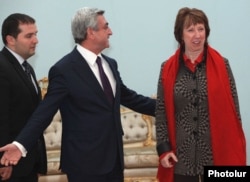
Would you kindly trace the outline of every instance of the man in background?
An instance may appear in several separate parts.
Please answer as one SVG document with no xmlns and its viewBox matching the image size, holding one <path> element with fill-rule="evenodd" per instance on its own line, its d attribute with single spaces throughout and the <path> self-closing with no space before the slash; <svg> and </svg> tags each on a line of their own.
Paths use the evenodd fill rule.
<svg viewBox="0 0 250 182">
<path fill-rule="evenodd" d="M 5 46 L 0 53 L 0 82 L 1 86 L 0 93 L 0 146 L 2 146 L 12 142 L 23 128 L 41 100 L 41 94 L 40 89 L 36 81 L 36 77 L 33 69 L 29 63 L 27 63 L 27 59 L 35 54 L 36 46 L 38 42 L 37 35 L 37 27 L 33 18 L 24 14 L 15 13 L 8 16 L 4 21 L 2 25 L 2 39 Z M 7 166 L 9 167 L 0 166 L 0 181 L 17 182 L 38 182 L 38 173 L 45 174 L 47 170 L 47 164 L 45 146 L 43 135 L 41 134 L 36 141 L 34 145 L 30 150 L 25 159 L 23 157 L 16 166 Z"/>
</svg>

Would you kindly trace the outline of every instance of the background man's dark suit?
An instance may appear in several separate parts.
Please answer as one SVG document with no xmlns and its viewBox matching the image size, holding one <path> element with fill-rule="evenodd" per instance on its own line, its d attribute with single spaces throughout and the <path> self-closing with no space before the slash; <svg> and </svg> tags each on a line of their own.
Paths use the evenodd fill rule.
<svg viewBox="0 0 250 182">
<path fill-rule="evenodd" d="M 12 142 L 24 126 L 35 109 L 40 101 L 41 97 L 40 89 L 37 84 L 38 94 L 36 91 L 31 81 L 29 80 L 20 64 L 12 54 L 4 47 L 0 53 L 0 120 L 0 146 L 6 145 L 8 143 Z M 18 165 L 14 166 L 12 175 L 17 176 L 24 176 L 30 173 L 35 167 L 39 168 L 39 173 L 45 173 L 47 168 L 47 164 L 45 147 L 44 138 L 40 137 L 39 141 L 41 145 L 38 152 L 37 143 L 38 143 L 36 139 L 36 146 L 31 150 L 29 152 L 26 158 L 21 159 Z M 34 79 L 36 79 L 33 69 L 31 71 Z M 38 160 L 40 161 L 39 166 L 37 166 Z M 39 159 L 41 156 L 41 161 Z M 2 156 L 1 152 L 0 156 Z"/>
<path fill-rule="evenodd" d="M 106 56 L 102 55 L 109 65 L 116 81 L 116 92 L 113 106 L 109 103 L 99 83 L 86 61 L 75 48 L 73 51 L 64 57 L 50 69 L 49 76 L 49 85 L 48 92 L 31 119 L 28 126 L 23 130 L 16 140 L 22 144 L 29 151 L 32 147 L 35 141 L 32 139 L 37 137 L 49 124 L 56 111 L 60 109 L 62 117 L 63 128 L 61 158 L 61 167 L 64 172 L 71 173 L 96 175 L 103 174 L 110 172 L 114 166 L 118 156 L 123 167 L 123 146 L 122 139 L 123 131 L 120 119 L 120 104 L 128 107 L 136 111 L 147 114 L 154 115 L 155 107 L 155 100 L 139 95 L 135 92 L 129 89 L 123 84 L 118 71 L 117 64 L 115 60 Z M 32 138 L 29 136 L 37 136 Z"/>
</svg>

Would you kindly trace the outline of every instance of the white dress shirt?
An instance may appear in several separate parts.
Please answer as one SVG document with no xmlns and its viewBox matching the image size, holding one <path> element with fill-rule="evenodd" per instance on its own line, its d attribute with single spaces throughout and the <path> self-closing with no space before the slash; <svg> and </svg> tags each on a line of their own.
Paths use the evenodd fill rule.
<svg viewBox="0 0 250 182">
<path fill-rule="evenodd" d="M 101 54 L 97 55 L 85 48 L 78 44 L 77 45 L 77 49 L 82 56 L 83 56 L 94 74 L 98 81 L 101 86 L 102 86 L 101 78 L 100 77 L 97 63 L 96 62 L 97 56 L 99 56 L 101 58 L 102 62 L 102 64 L 104 71 L 108 78 L 111 85 L 114 96 L 115 96 L 116 90 L 116 81 L 114 77 L 110 67 L 106 60 L 103 58 L 102 58 Z"/>
</svg>

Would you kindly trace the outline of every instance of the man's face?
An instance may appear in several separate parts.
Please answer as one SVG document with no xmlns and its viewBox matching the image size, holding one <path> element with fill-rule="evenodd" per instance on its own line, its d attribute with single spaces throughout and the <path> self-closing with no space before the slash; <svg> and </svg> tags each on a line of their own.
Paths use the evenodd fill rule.
<svg viewBox="0 0 250 182">
<path fill-rule="evenodd" d="M 8 43 L 8 47 L 21 56 L 25 59 L 27 59 L 33 55 L 35 54 L 35 49 L 38 42 L 37 35 L 37 28 L 35 24 L 20 24 L 18 28 L 22 31 L 18 34 L 17 38 L 10 36 Z"/>
<path fill-rule="evenodd" d="M 106 48 L 110 47 L 109 46 L 109 38 L 111 34 L 112 36 L 112 32 L 108 24 L 108 23 L 104 17 L 105 16 L 98 16 L 97 21 L 98 19 L 98 30 L 93 32 L 95 32 L 95 39 L 96 45 L 98 45 L 99 52 L 100 52 Z"/>
</svg>

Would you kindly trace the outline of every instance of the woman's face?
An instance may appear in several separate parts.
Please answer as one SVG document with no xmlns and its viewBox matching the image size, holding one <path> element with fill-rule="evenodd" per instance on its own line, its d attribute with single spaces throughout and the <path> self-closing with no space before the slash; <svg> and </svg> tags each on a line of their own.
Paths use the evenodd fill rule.
<svg viewBox="0 0 250 182">
<path fill-rule="evenodd" d="M 193 24 L 188 27 L 184 27 L 183 32 L 183 39 L 185 46 L 185 51 L 192 51 L 190 52 L 197 51 L 201 51 L 203 50 L 206 38 L 206 35 L 205 28 L 204 24 L 199 23 L 197 24 Z"/>
</svg>

